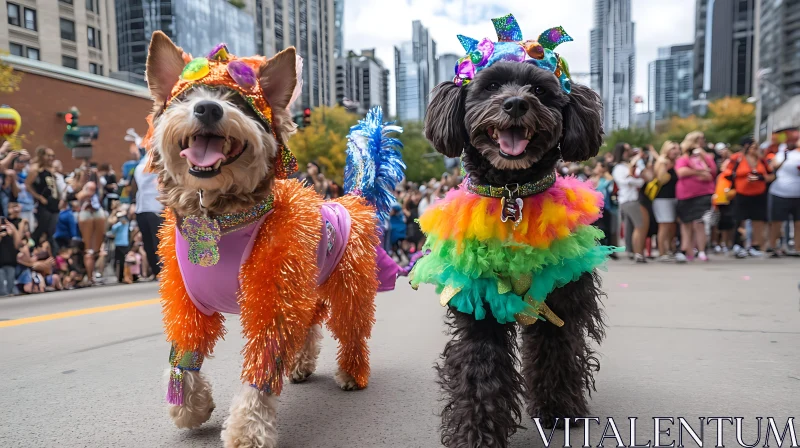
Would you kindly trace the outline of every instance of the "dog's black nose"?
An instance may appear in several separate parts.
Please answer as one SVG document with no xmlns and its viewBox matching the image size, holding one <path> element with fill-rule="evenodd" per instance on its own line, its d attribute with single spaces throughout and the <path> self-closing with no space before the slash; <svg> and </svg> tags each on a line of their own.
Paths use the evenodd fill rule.
<svg viewBox="0 0 800 448">
<path fill-rule="evenodd" d="M 515 118 L 521 117 L 523 115 L 528 111 L 529 107 L 528 103 L 523 98 L 517 97 L 512 97 L 504 100 L 503 107 L 504 111 L 512 117 Z"/>
<path fill-rule="evenodd" d="M 195 105 L 194 114 L 196 118 L 206 125 L 211 125 L 216 123 L 223 117 L 223 110 L 220 104 L 213 101 L 201 101 Z"/>
</svg>

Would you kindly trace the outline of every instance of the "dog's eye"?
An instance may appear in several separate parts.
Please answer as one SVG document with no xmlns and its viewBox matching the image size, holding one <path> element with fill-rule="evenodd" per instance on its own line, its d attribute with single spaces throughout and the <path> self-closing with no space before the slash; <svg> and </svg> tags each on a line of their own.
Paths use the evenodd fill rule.
<svg viewBox="0 0 800 448">
<path fill-rule="evenodd" d="M 544 94 L 546 92 L 544 88 L 540 86 L 536 86 L 532 88 L 532 90 L 535 95 L 540 96 Z"/>
<path fill-rule="evenodd" d="M 496 91 L 500 89 L 500 84 L 496 82 L 491 82 L 486 88 L 487 91 Z"/>
</svg>

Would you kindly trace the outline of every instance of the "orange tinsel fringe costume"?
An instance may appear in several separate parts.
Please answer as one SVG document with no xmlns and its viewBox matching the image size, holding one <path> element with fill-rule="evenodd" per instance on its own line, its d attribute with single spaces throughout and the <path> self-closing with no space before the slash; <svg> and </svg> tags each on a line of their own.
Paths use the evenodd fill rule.
<svg viewBox="0 0 800 448">
<path fill-rule="evenodd" d="M 378 286 L 375 245 L 379 244 L 375 229 L 375 210 L 359 197 L 347 196 L 334 201 L 346 208 L 351 220 L 350 233 L 345 252 L 328 279 L 318 286 L 317 248 L 320 243 L 323 201 L 311 190 L 292 180 L 275 182 L 273 210 L 261 224 L 251 252 L 240 272 L 238 298 L 244 335 L 247 342 L 243 350 L 244 360 L 242 381 L 278 396 L 281 392 L 283 381 L 312 324 L 319 323 L 326 318 L 329 329 L 340 344 L 338 360 L 340 368 L 352 376 L 360 388 L 367 385 L 369 373 L 367 341 L 374 321 L 374 299 Z M 176 250 L 176 218 L 168 212 L 161 230 L 159 254 L 163 261 L 161 290 L 164 323 L 168 339 L 174 343 L 171 363 L 175 374 L 170 388 L 171 404 L 180 404 L 180 371 L 200 368 L 203 358 L 211 354 L 218 338 L 224 335 L 224 317 L 218 312 L 207 315 L 200 311 L 187 290 Z"/>
</svg>

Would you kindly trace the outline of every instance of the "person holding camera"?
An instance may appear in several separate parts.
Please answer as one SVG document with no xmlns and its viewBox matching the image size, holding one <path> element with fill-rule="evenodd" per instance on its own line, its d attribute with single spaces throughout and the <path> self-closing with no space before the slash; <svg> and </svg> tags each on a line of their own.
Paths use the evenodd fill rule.
<svg viewBox="0 0 800 448">
<path fill-rule="evenodd" d="M 19 222 L 19 218 L 11 219 L 4 217 L 0 217 L 0 297 L 13 294 L 16 281 L 17 255 L 20 247 L 24 244 L 17 226 Z"/>
<path fill-rule="evenodd" d="M 41 235 L 47 233 L 50 246 L 54 246 L 53 236 L 55 232 L 59 213 L 59 194 L 53 168 L 53 163 L 55 159 L 55 152 L 51 149 L 40 145 L 36 150 L 36 155 L 30 166 L 25 184 L 30 193 L 36 201 L 36 210 L 35 214 L 37 224 L 33 234 L 33 239 L 39 242 Z"/>
</svg>

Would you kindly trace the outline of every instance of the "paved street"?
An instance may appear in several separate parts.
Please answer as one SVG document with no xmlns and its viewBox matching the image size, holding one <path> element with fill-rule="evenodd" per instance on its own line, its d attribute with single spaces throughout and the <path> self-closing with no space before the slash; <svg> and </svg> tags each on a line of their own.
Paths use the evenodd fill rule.
<svg viewBox="0 0 800 448">
<path fill-rule="evenodd" d="M 628 416 L 641 417 L 639 443 L 646 443 L 653 433 L 651 417 L 685 417 L 696 426 L 697 417 L 745 417 L 745 442 L 755 441 L 755 416 L 774 417 L 782 430 L 788 416 L 796 416 L 800 394 L 800 259 L 737 261 L 717 258 L 707 265 L 634 265 L 624 260 L 612 264 L 604 275 L 609 331 L 601 351 L 601 368 L 591 405 L 592 417 L 615 417 L 625 444 L 629 443 Z M 115 286 L 0 300 L 0 447 L 218 447 L 221 426 L 238 382 L 242 342 L 235 316 L 229 319 L 229 334 L 203 368 L 213 384 L 217 409 L 202 430 L 182 431 L 173 428 L 166 414 L 163 374 L 170 348 L 163 337 L 155 283 L 130 286 Z M 279 413 L 281 448 L 338 447 L 438 447 L 438 392 L 432 367 L 445 342 L 442 310 L 431 287 L 414 293 L 403 280 L 397 291 L 379 296 L 377 322 L 371 343 L 373 373 L 368 390 L 344 393 L 334 386 L 335 346 L 327 336 L 316 375 L 305 384 L 285 386 Z M 543 446 L 536 429 L 526 419 L 511 445 L 518 448 Z M 715 426 L 706 427 L 706 446 L 714 446 Z M 573 447 L 582 445 L 583 429 L 572 431 Z M 592 426 L 592 444 L 597 447 L 603 427 Z M 736 447 L 733 427 L 727 425 L 725 439 Z M 562 446 L 563 433 L 556 433 L 555 445 Z M 676 438 L 676 426 L 671 437 L 664 436 L 664 444 Z M 127 308 L 108 310 L 118 304 L 129 304 Z"/>
</svg>

